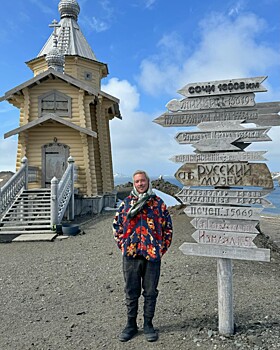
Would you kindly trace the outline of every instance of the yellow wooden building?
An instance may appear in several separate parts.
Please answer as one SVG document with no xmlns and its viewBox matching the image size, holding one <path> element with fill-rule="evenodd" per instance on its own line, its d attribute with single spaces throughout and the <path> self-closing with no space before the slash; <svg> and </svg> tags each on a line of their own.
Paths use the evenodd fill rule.
<svg viewBox="0 0 280 350">
<path fill-rule="evenodd" d="M 37 57 L 27 62 L 28 67 L 34 72 L 34 77 L 5 93 L 1 100 L 6 100 L 19 109 L 19 127 L 6 133 L 5 138 L 18 134 L 17 162 L 15 168 L 20 169 L 22 157 L 27 157 L 30 170 L 34 176 L 29 188 L 50 187 L 51 178 L 55 177 L 59 180 L 62 176 L 67 166 L 67 160 L 70 155 L 74 158 L 76 167 L 75 186 L 76 192 L 84 197 L 91 197 L 103 195 L 112 192 L 114 187 L 109 122 L 115 117 L 121 118 L 119 110 L 119 99 L 101 91 L 101 79 L 108 75 L 107 65 L 98 61 L 82 33 L 78 23 L 80 8 L 76 0 L 60 0 L 58 7 L 60 14 L 60 22 L 52 22 L 53 31 Z"/>
</svg>

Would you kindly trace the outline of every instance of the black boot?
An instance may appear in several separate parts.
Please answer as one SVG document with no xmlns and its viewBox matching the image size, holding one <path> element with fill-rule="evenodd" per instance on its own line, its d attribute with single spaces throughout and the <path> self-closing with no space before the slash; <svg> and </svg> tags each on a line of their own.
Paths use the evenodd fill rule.
<svg viewBox="0 0 280 350">
<path fill-rule="evenodd" d="M 158 339 L 158 335 L 153 326 L 152 322 L 152 318 L 150 317 L 145 317 L 144 315 L 144 333 L 147 341 L 152 342 L 156 341 Z"/>
<path fill-rule="evenodd" d="M 138 329 L 136 321 L 136 317 L 128 317 L 127 325 L 126 326 L 119 336 L 119 340 L 123 342 L 130 340 L 136 333 L 137 335 Z"/>
</svg>

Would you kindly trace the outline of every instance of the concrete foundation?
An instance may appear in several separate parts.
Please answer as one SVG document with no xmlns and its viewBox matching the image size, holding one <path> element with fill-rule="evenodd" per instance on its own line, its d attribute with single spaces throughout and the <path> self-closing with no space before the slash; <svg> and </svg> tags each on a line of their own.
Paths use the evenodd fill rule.
<svg viewBox="0 0 280 350">
<path fill-rule="evenodd" d="M 103 208 L 108 207 L 114 208 L 116 204 L 117 200 L 117 195 L 116 191 L 111 193 L 105 194 L 102 196 L 88 197 L 84 197 L 76 195 L 75 196 L 75 216 L 82 216 L 88 214 L 96 214 L 100 213 L 103 209 Z"/>
</svg>

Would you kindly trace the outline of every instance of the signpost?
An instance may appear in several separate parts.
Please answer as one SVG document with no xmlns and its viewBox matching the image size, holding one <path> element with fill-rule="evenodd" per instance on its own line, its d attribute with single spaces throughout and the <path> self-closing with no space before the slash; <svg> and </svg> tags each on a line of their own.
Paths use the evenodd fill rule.
<svg viewBox="0 0 280 350">
<path fill-rule="evenodd" d="M 236 163 L 203 163 L 191 164 L 185 163 L 179 168 L 175 174 L 176 179 L 186 186 L 227 186 L 225 187 L 234 186 L 249 186 L 262 187 L 272 189 L 273 187 L 273 181 L 269 170 L 266 164 L 260 163 Z"/>
<path fill-rule="evenodd" d="M 280 125 L 280 117 L 278 114 L 280 107 L 277 103 L 272 102 L 264 107 L 261 103 L 257 103 L 254 108 L 228 108 L 211 110 L 213 109 L 197 110 L 188 110 L 177 112 L 166 112 L 154 120 L 154 122 L 164 127 L 180 127 L 195 126 L 202 122 L 240 120 L 242 120 L 246 123 L 254 123 L 260 126 L 271 126 Z"/>
<path fill-rule="evenodd" d="M 237 205 L 260 205 L 264 207 L 274 207 L 272 203 L 268 200 L 262 197 L 269 195 L 270 191 L 248 190 L 242 190 L 212 189 L 190 189 L 189 187 L 185 187 L 175 196 L 180 199 L 183 204 L 216 204 L 220 205 L 222 204 L 239 206 Z"/>
<path fill-rule="evenodd" d="M 217 140 L 221 139 L 223 140 L 232 139 L 239 142 L 250 142 L 271 141 L 270 137 L 266 134 L 271 128 L 243 128 L 245 129 L 231 130 L 224 130 L 204 131 L 184 132 L 180 132 L 176 135 L 175 139 L 181 144 L 191 144 L 198 141 L 202 140 L 206 140 L 212 139 Z"/>
<path fill-rule="evenodd" d="M 176 155 L 169 159 L 176 163 L 209 163 L 216 162 L 214 163 L 221 162 L 239 162 L 258 161 L 262 161 L 267 159 L 262 156 L 267 152 L 265 151 L 252 151 L 250 152 L 235 152 L 213 153 L 209 153 L 187 154 Z"/>
<path fill-rule="evenodd" d="M 228 219 L 222 218 L 222 219 L 210 217 L 196 217 L 190 222 L 196 229 L 213 230 L 223 231 L 223 232 L 227 231 L 244 232 L 259 233 L 257 226 L 259 222 L 258 220 L 238 219 L 239 220 L 232 219 Z"/>
<path fill-rule="evenodd" d="M 255 106 L 254 93 L 247 93 L 249 94 L 228 95 L 201 97 L 186 98 L 182 100 L 178 100 L 174 99 L 169 102 L 166 106 L 169 111 L 174 112 L 192 110 L 190 111 L 198 110 L 202 110 L 211 108 L 216 109 L 228 108 L 239 107 L 250 107 Z"/>
<path fill-rule="evenodd" d="M 192 236 L 197 243 L 204 244 L 215 244 L 223 246 L 231 246 L 253 248 L 257 248 L 253 241 L 257 234 L 244 233 L 233 232 L 227 231 L 226 232 L 220 231 L 200 230 L 196 230 L 192 235 Z"/>
<path fill-rule="evenodd" d="M 269 170 L 266 164 L 254 162 L 266 160 L 263 156 L 267 151 L 243 151 L 253 142 L 272 141 L 267 134 L 271 126 L 280 125 L 280 102 L 255 103 L 254 93 L 267 91 L 261 84 L 268 77 L 260 77 L 224 80 L 211 82 L 201 82 L 188 84 L 178 91 L 186 98 L 180 100 L 174 99 L 168 102 L 166 106 L 168 110 L 153 121 L 164 127 L 179 127 L 198 126 L 199 131 L 186 131 L 178 132 L 175 138 L 179 144 L 189 144 L 196 148 L 195 154 L 183 154 L 174 156 L 170 159 L 176 163 L 183 163 L 174 176 L 185 186 L 177 195 L 183 204 L 187 205 L 184 211 L 188 216 L 193 218 L 191 223 L 196 229 L 192 236 L 196 243 L 183 243 L 180 248 L 182 254 L 217 258 L 218 297 L 219 315 L 219 330 L 221 334 L 234 334 L 232 278 L 232 259 L 262 261 L 270 261 L 270 250 L 258 248 L 253 241 L 258 233 L 260 214 L 263 207 L 271 207 L 272 203 L 264 197 L 273 189 L 273 181 Z M 244 128 L 244 123 L 254 123 L 256 127 Z M 260 187 L 261 189 L 245 189 L 249 186 Z"/>
<path fill-rule="evenodd" d="M 213 95 L 230 94 L 252 92 L 265 92 L 268 90 L 260 84 L 268 77 L 266 76 L 262 76 L 260 77 L 248 78 L 225 80 L 216 81 L 212 82 L 201 82 L 188 84 L 178 91 L 181 95 L 188 97 L 201 96 Z"/>
</svg>

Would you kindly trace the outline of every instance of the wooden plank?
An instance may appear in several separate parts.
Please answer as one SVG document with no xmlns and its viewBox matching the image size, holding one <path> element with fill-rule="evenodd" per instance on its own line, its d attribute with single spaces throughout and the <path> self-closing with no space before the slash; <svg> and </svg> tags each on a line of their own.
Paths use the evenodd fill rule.
<svg viewBox="0 0 280 350">
<path fill-rule="evenodd" d="M 260 220 L 260 214 L 263 209 L 261 208 L 246 207 L 214 206 L 206 206 L 199 205 L 195 206 L 190 206 L 184 209 L 184 212 L 190 217 L 207 217 L 227 219 Z"/>
<path fill-rule="evenodd" d="M 229 138 L 227 139 L 204 139 L 200 140 L 197 142 L 193 142 L 192 146 L 196 148 L 196 151 L 201 152 L 212 152 L 231 151 L 241 151 L 249 145 L 250 145 L 250 143 L 246 143 L 248 144 L 237 142 L 237 138 Z"/>
<path fill-rule="evenodd" d="M 215 204 L 238 205 L 261 205 L 264 207 L 274 207 L 272 203 L 268 200 L 263 197 L 269 194 L 271 191 L 250 190 L 242 189 L 238 190 L 230 189 L 231 190 L 223 189 L 192 189 L 185 187 L 175 196 L 182 201 L 183 204 Z"/>
<path fill-rule="evenodd" d="M 261 113 L 262 114 L 275 113 L 279 113 L 280 111 L 280 101 L 275 101 L 277 102 L 267 102 L 257 103 L 256 106 Z"/>
<path fill-rule="evenodd" d="M 257 248 L 253 241 L 257 234 L 238 232 L 223 231 L 205 230 L 197 230 L 191 235 L 197 243 L 204 244 L 214 244 L 224 246 L 242 247 L 253 248 Z"/>
<path fill-rule="evenodd" d="M 230 144 L 238 140 L 238 142 L 250 142 L 271 141 L 271 138 L 267 134 L 270 128 L 255 127 L 257 128 L 246 128 L 235 130 L 222 130 L 204 131 L 182 132 L 177 133 L 175 137 L 176 141 L 180 144 L 193 144 L 203 140 L 203 141 L 208 140 L 223 140 L 223 142 L 230 140 Z"/>
<path fill-rule="evenodd" d="M 260 222 L 257 220 L 247 220 L 237 219 L 239 220 L 231 219 L 226 219 L 206 217 L 195 217 L 190 223 L 197 229 L 211 230 L 222 231 L 227 231 L 255 233 L 259 233 L 257 226 Z"/>
<path fill-rule="evenodd" d="M 202 110 L 192 111 L 170 112 L 166 112 L 161 115 L 152 121 L 164 127 L 176 127 L 195 126 L 202 122 L 210 122 L 236 120 L 242 120 L 246 123 L 254 123 L 260 126 L 276 126 L 280 124 L 280 116 L 277 114 L 280 110 L 280 108 L 275 107 L 270 109 L 262 108 L 238 108 L 228 109 Z M 271 110 L 274 112 L 269 112 Z"/>
<path fill-rule="evenodd" d="M 54 235 L 53 233 L 47 234 L 42 234 L 38 233 L 40 234 L 22 234 L 12 240 L 14 242 L 27 242 L 46 241 L 51 241 L 57 236 L 56 232 Z"/>
<path fill-rule="evenodd" d="M 232 270 L 232 259 L 227 259 L 221 258 L 223 259 L 217 259 L 217 270 L 218 292 L 218 304 L 219 334 L 230 335 L 234 334 L 234 323 L 233 300 L 233 290 L 232 275 L 233 277 Z"/>
<path fill-rule="evenodd" d="M 184 111 L 188 111 L 208 109 L 220 109 L 225 108 L 246 107 L 250 107 L 255 106 L 254 93 L 250 93 L 248 94 L 228 95 L 201 97 L 186 98 L 182 100 L 173 99 L 167 103 L 166 107 L 169 111 L 173 112 Z"/>
<path fill-rule="evenodd" d="M 249 186 L 262 187 L 270 189 L 274 188 L 274 186 L 271 174 L 266 164 L 258 163 L 209 163 L 205 164 L 184 164 L 179 168 L 175 174 L 176 179 L 184 185 L 187 186 L 208 186 L 221 187 L 228 186 L 226 187 L 241 186 Z"/>
<path fill-rule="evenodd" d="M 203 82 L 189 83 L 179 90 L 177 92 L 187 97 L 192 97 L 213 95 L 230 94 L 242 93 L 255 92 L 265 92 L 268 90 L 260 84 L 268 77 L 266 76 L 261 76 L 259 77 L 246 78 L 236 79 L 232 79 L 222 80 L 210 82 Z"/>
<path fill-rule="evenodd" d="M 211 131 L 218 130 L 216 131 L 225 130 L 243 130 L 244 132 L 245 127 L 241 125 L 243 122 L 243 120 L 234 120 L 232 121 L 217 121 L 211 122 L 213 121 L 207 122 L 202 122 L 197 125 L 198 129 L 201 131 Z"/>
<path fill-rule="evenodd" d="M 183 254 L 193 256 L 199 256 L 221 258 L 243 260 L 259 261 L 263 261 L 270 262 L 270 250 L 268 249 L 259 248 L 255 249 L 238 247 L 232 248 L 234 247 L 222 247 L 218 245 L 209 245 L 194 243 L 190 243 L 184 242 L 179 248 Z"/>
<path fill-rule="evenodd" d="M 268 151 L 252 151 L 248 152 L 240 151 L 238 152 L 234 152 L 212 153 L 208 153 L 186 154 L 176 155 L 170 158 L 170 160 L 176 163 L 203 163 L 224 162 L 231 162 L 240 161 L 244 162 L 253 161 L 263 161 L 268 160 L 262 156 Z"/>
<path fill-rule="evenodd" d="M 263 126 L 280 126 L 280 117 L 278 114 L 274 113 L 275 114 L 260 114 L 259 118 L 254 122 L 256 125 Z"/>
</svg>

